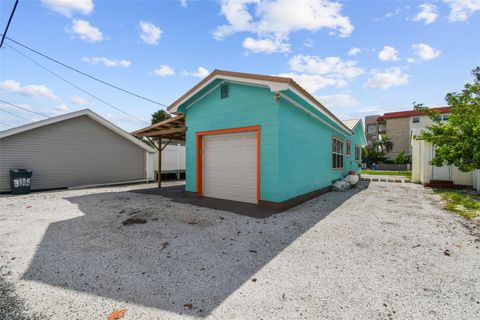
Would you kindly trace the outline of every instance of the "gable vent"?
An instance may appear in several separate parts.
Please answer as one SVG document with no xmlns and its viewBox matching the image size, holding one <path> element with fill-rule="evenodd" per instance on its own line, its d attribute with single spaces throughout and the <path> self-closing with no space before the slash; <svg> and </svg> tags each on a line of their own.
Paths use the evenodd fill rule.
<svg viewBox="0 0 480 320">
<path fill-rule="evenodd" d="M 221 99 L 228 98 L 229 94 L 229 85 L 227 84 L 222 84 L 220 88 L 221 94 Z"/>
</svg>

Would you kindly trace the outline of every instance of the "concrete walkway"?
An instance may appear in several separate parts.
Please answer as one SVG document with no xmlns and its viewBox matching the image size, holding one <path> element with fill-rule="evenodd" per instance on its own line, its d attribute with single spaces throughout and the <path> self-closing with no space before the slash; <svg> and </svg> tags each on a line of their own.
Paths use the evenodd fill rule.
<svg viewBox="0 0 480 320">
<path fill-rule="evenodd" d="M 410 179 L 405 176 L 385 175 L 375 175 L 363 174 L 361 175 L 361 179 L 362 181 L 366 181 L 375 182 L 373 181 L 380 182 L 384 182 L 403 183 L 407 183 L 411 181 Z"/>
</svg>

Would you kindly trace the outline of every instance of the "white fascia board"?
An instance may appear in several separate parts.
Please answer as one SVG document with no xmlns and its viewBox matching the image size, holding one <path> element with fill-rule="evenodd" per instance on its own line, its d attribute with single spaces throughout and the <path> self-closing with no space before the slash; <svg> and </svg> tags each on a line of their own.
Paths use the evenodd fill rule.
<svg viewBox="0 0 480 320">
<path fill-rule="evenodd" d="M 270 81 L 261 80 L 253 79 L 247 79 L 239 77 L 230 76 L 222 75 L 216 75 L 211 79 L 196 90 L 184 98 L 183 101 L 177 103 L 176 105 L 169 109 L 166 109 L 170 112 L 173 113 L 177 112 L 179 105 L 193 97 L 196 94 L 203 89 L 212 82 L 218 79 L 226 80 L 229 81 L 241 84 L 252 85 L 256 85 L 269 88 L 271 92 L 274 92 L 286 90 L 290 87 L 287 83 L 281 83 Z M 201 99 L 197 99 L 196 102 Z M 189 105 L 190 107 L 193 103 Z"/>
</svg>

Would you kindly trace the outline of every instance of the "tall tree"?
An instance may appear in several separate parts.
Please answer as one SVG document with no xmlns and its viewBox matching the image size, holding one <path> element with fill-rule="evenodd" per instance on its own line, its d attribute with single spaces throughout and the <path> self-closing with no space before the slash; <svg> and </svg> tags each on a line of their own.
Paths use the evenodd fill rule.
<svg viewBox="0 0 480 320">
<path fill-rule="evenodd" d="M 454 165 L 464 172 L 468 172 L 476 169 L 480 169 L 480 67 L 476 67 L 472 73 L 474 77 L 473 83 L 466 83 L 462 92 L 454 92 L 446 94 L 446 100 L 450 109 L 450 113 L 447 123 L 441 122 L 438 112 L 431 111 L 422 104 L 414 104 L 415 109 L 426 114 L 434 121 L 433 125 L 427 127 L 421 134 L 421 138 L 431 143 L 435 146 L 436 150 L 435 156 L 432 160 L 432 164 L 436 166 L 449 165 Z"/>
<path fill-rule="evenodd" d="M 154 124 L 168 119 L 172 117 L 171 116 L 168 112 L 162 109 L 157 111 L 152 114 L 151 124 L 153 125 Z"/>
</svg>

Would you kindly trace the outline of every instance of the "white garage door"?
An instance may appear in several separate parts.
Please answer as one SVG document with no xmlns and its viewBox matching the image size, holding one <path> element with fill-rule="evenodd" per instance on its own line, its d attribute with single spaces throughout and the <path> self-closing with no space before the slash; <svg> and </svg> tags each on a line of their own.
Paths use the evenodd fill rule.
<svg viewBox="0 0 480 320">
<path fill-rule="evenodd" d="M 252 203 L 257 203 L 257 133 L 255 132 L 247 132 L 211 135 L 207 135 L 203 137 L 203 196 Z"/>
</svg>

